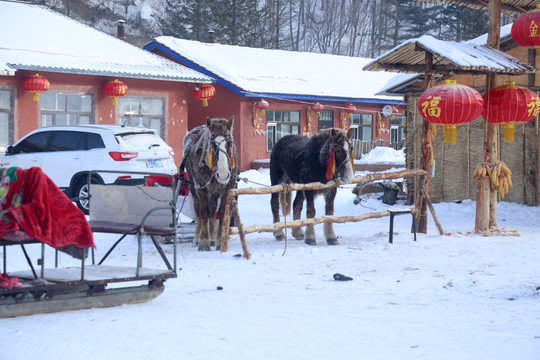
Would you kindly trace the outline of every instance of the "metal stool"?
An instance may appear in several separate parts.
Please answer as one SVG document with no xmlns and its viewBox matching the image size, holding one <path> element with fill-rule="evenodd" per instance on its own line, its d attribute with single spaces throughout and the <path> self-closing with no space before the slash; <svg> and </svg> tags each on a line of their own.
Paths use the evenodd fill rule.
<svg viewBox="0 0 540 360">
<path fill-rule="evenodd" d="M 411 209 L 407 209 L 409 210 L 388 210 L 390 214 L 390 224 L 389 241 L 392 245 L 393 243 L 393 228 L 394 216 L 396 215 L 411 214 L 412 216 L 412 224 L 414 235 L 414 241 L 416 241 L 416 230 L 415 219 L 414 214 Z"/>
</svg>

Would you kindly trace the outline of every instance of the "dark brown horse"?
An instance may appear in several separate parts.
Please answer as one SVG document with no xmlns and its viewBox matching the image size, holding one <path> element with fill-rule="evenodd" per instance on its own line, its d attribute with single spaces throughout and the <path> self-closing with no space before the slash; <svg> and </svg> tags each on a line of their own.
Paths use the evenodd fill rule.
<svg viewBox="0 0 540 360">
<path fill-rule="evenodd" d="M 353 133 L 352 128 L 347 132 L 343 130 L 333 128 L 324 130 L 310 138 L 297 135 L 287 135 L 280 139 L 273 148 L 270 161 L 270 176 L 272 185 L 277 185 L 281 183 L 306 183 L 317 182 L 326 183 L 330 180 L 340 179 L 345 183 L 349 183 L 354 175 L 352 148 L 350 141 Z M 300 219 L 304 198 L 307 203 L 306 218 L 315 218 L 314 196 L 320 194 L 326 197 L 325 215 L 334 215 L 334 201 L 337 191 L 335 187 L 329 190 L 315 191 L 297 191 L 293 206 L 293 220 Z M 291 200 L 291 193 L 271 193 L 271 205 L 274 223 L 279 222 L 279 207 L 280 201 L 284 216 L 290 214 Z M 299 240 L 305 239 L 305 244 L 316 245 L 316 239 L 313 225 L 307 225 L 305 235 L 300 227 L 292 228 L 292 235 Z M 338 241 L 333 229 L 333 223 L 324 223 L 324 234 L 328 245 L 337 245 Z M 284 234 L 282 230 L 274 231 L 274 235 L 277 240 L 283 240 Z"/>
<path fill-rule="evenodd" d="M 184 149 L 184 155 L 180 171 L 182 175 L 184 166 L 188 175 L 189 189 L 193 197 L 196 216 L 196 226 L 194 242 L 198 242 L 198 251 L 209 251 L 211 246 L 217 245 L 221 235 L 223 214 L 229 190 L 234 187 L 237 175 L 236 160 L 236 149 L 232 134 L 233 117 L 229 120 L 220 118 L 207 119 L 207 123 L 188 132 L 183 141 Z M 216 229 L 216 210 L 219 218 L 219 225 Z"/>
</svg>

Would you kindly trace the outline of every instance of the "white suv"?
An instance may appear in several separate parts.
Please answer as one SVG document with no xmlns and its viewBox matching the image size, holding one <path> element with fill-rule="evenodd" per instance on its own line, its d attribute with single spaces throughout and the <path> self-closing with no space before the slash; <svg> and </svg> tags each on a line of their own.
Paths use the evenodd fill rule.
<svg viewBox="0 0 540 360">
<path fill-rule="evenodd" d="M 88 185 L 88 170 L 109 170 L 140 171 L 155 173 L 175 174 L 177 170 L 173 157 L 175 152 L 157 134 L 155 130 L 151 129 L 118 125 L 81 125 L 77 126 L 55 126 L 45 127 L 32 131 L 12 146 L 7 147 L 6 154 L 0 154 L 0 168 L 13 166 L 25 168 L 38 166 L 71 198 L 75 199 L 76 204 L 83 212 L 88 213 Z M 145 179 L 123 174 L 100 173 L 92 175 L 92 183 L 129 185 L 142 183 Z"/>
</svg>

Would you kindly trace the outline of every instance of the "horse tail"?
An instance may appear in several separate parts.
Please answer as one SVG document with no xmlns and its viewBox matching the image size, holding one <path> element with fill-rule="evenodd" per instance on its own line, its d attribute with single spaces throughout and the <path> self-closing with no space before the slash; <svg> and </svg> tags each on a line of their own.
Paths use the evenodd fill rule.
<svg viewBox="0 0 540 360">
<path fill-rule="evenodd" d="M 287 217 L 290 213 L 291 207 L 291 200 L 292 196 L 290 191 L 285 193 L 280 191 L 279 198 L 282 209 L 283 215 Z"/>
</svg>

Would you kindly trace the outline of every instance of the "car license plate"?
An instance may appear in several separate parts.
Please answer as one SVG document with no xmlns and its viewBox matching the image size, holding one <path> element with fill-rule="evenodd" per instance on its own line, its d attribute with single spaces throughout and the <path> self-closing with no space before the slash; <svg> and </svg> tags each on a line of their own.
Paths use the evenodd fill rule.
<svg viewBox="0 0 540 360">
<path fill-rule="evenodd" d="M 160 160 L 148 160 L 146 163 L 147 168 L 159 168 L 163 167 L 163 162 Z"/>
</svg>

